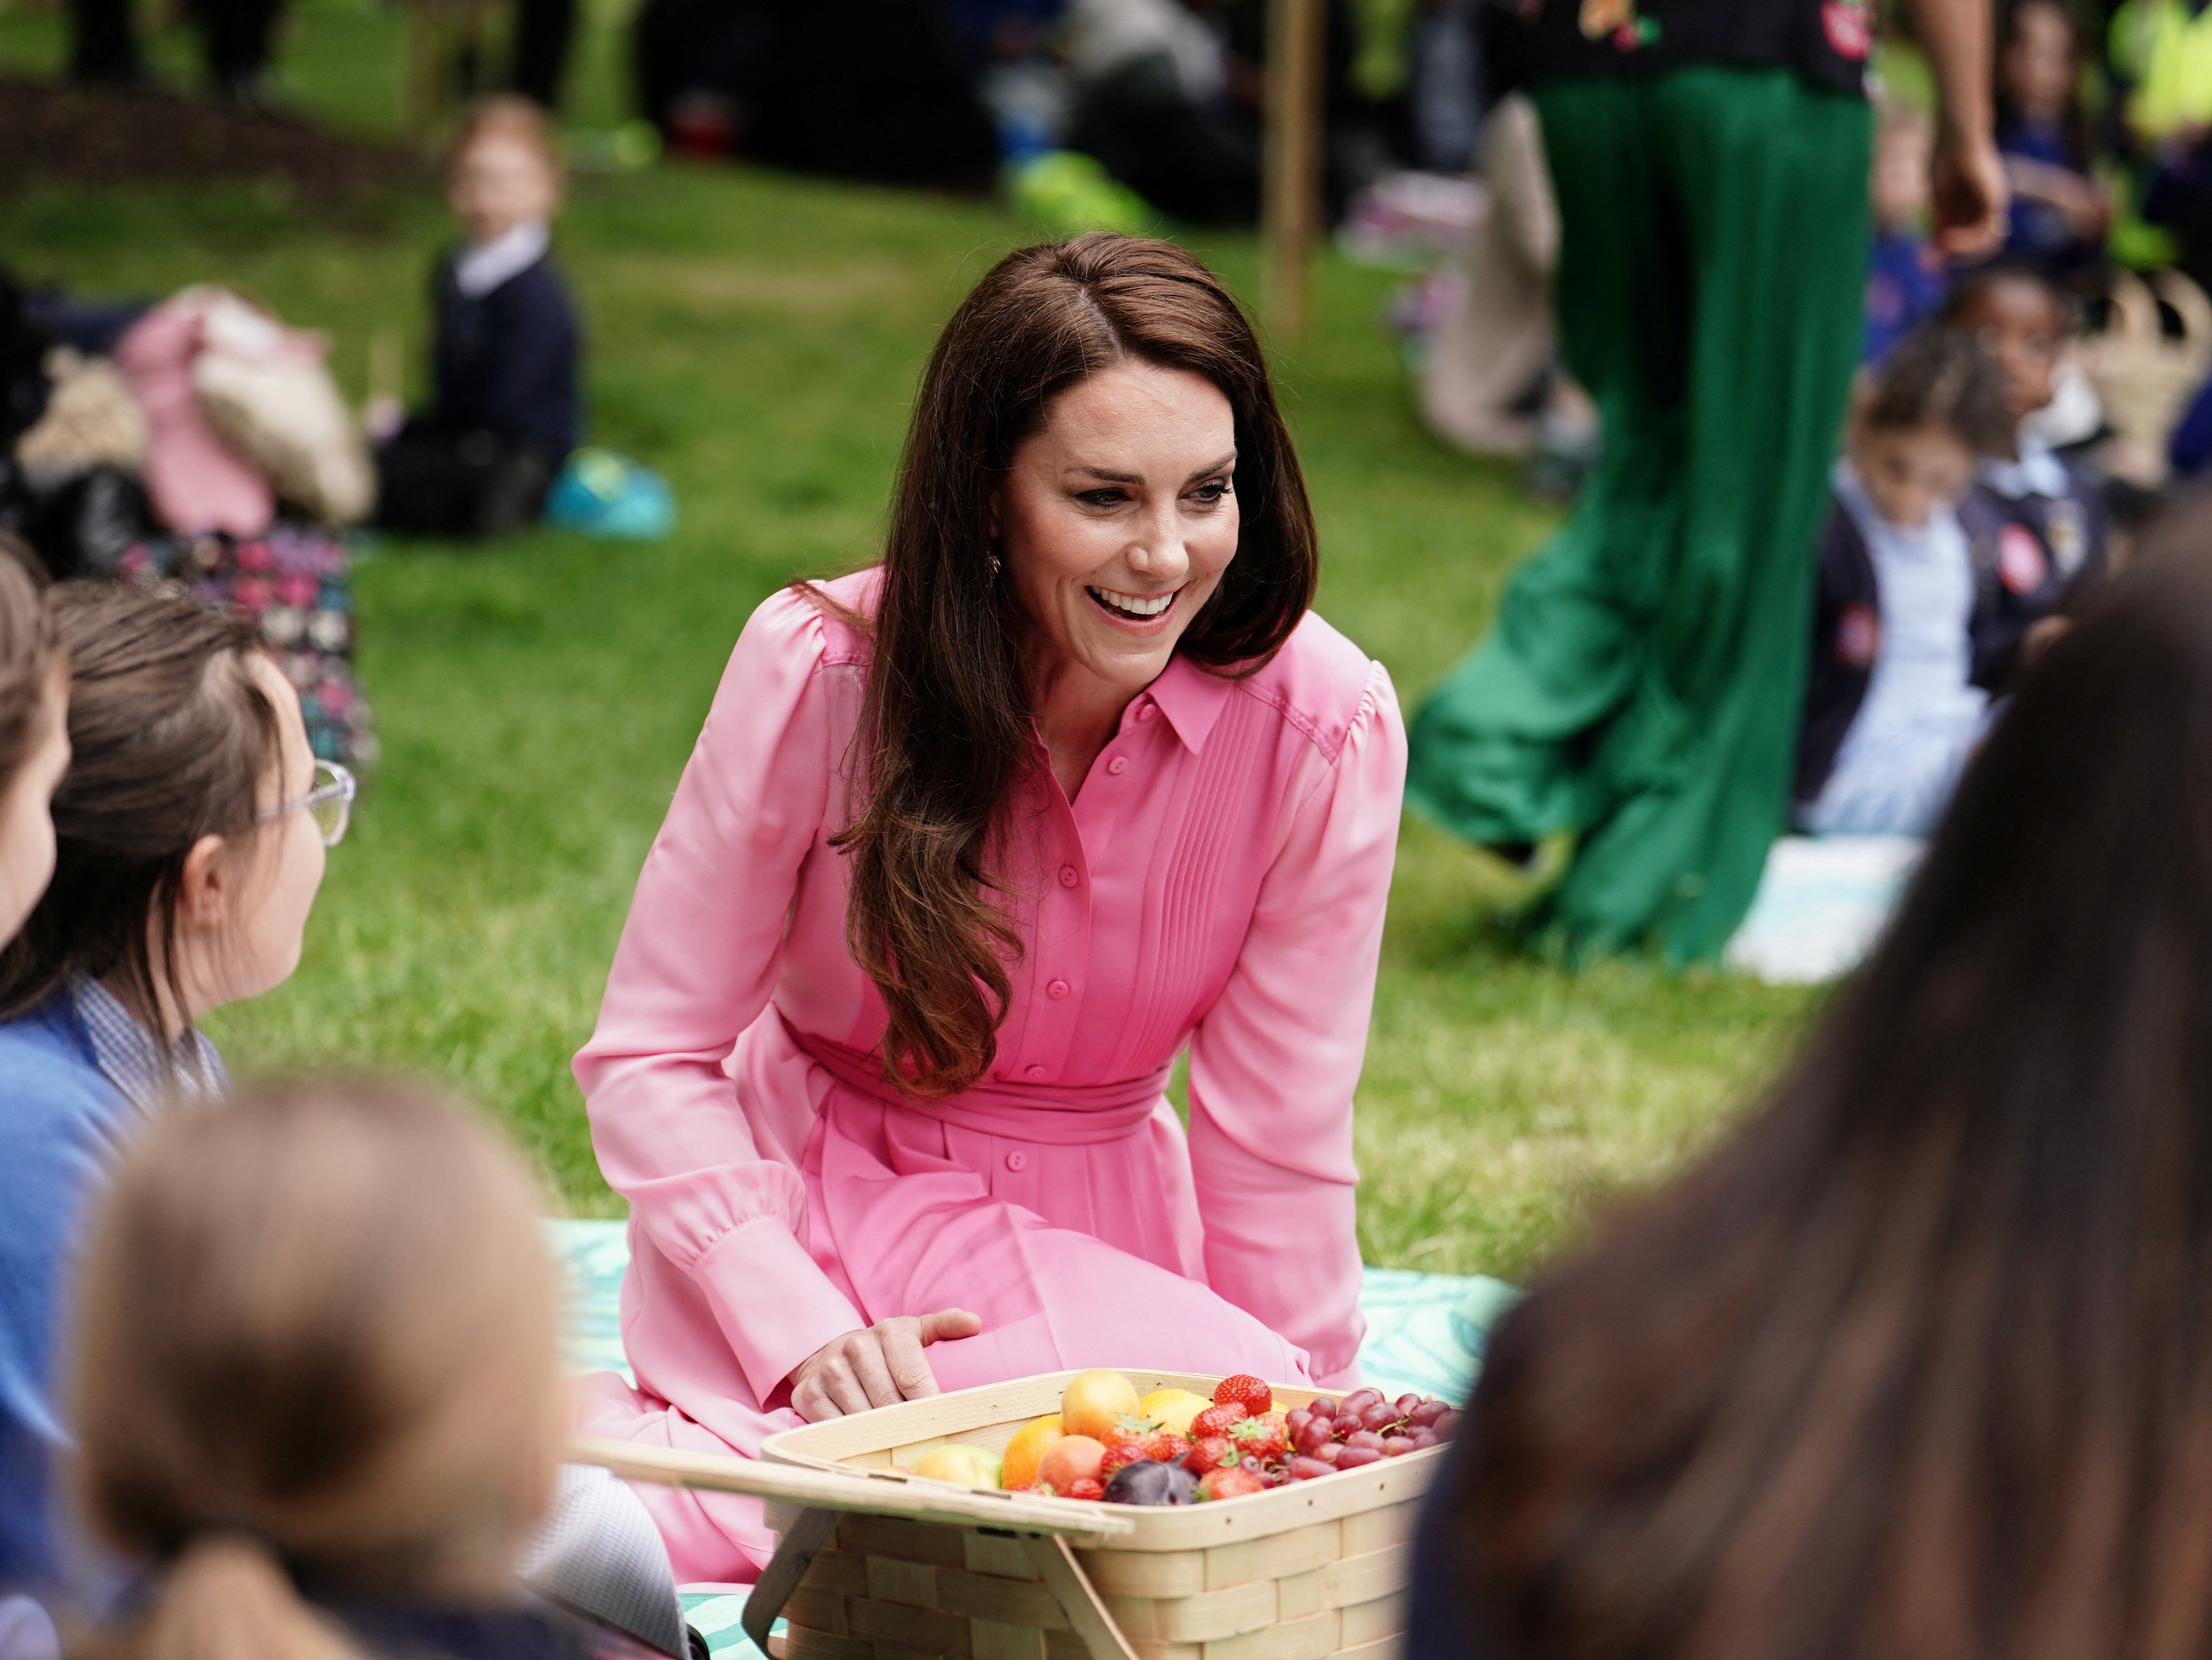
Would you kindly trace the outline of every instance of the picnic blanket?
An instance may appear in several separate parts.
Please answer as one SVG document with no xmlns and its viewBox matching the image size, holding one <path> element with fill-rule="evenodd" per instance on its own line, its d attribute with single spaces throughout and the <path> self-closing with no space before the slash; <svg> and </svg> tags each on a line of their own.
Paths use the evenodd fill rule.
<svg viewBox="0 0 2212 1660">
<path fill-rule="evenodd" d="M 1474 1381 L 1488 1330 L 1520 1295 L 1515 1286 L 1486 1276 L 1458 1276 L 1368 1268 L 1360 1299 L 1369 1324 L 1358 1358 L 1366 1382 L 1394 1394 L 1409 1390 L 1462 1402 Z M 628 1264 L 627 1224 L 613 1220 L 557 1219 L 546 1223 L 550 1241 L 562 1263 L 568 1288 L 567 1357 L 572 1370 L 629 1371 L 618 1331 L 619 1288 Z M 740 1627 L 744 1596 L 728 1588 L 701 1586 L 683 1591 L 685 1618 L 707 1640 L 716 1660 L 763 1660 Z"/>
<path fill-rule="evenodd" d="M 1752 909 L 1725 950 L 1727 964 L 1773 983 L 1814 983 L 1831 980 L 1856 968 L 1885 928 L 1926 845 L 1918 839 L 1901 836 L 1789 836 L 1778 838 L 1771 847 Z"/>
</svg>

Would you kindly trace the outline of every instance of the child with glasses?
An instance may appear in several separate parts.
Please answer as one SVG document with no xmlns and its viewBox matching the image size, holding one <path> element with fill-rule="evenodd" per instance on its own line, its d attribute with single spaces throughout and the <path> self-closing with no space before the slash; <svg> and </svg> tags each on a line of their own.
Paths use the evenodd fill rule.
<svg viewBox="0 0 2212 1660">
<path fill-rule="evenodd" d="M 65 586 L 51 604 L 58 648 L 70 666 L 69 765 L 53 797 L 54 876 L 18 935 L 0 952 L 0 1591 L 52 1592 L 60 1570 L 51 1515 L 51 1456 L 64 1435 L 52 1396 L 57 1318 L 79 1216 L 117 1146 L 173 1101 L 217 1090 L 223 1067 L 194 1024 L 209 1008 L 273 989 L 294 971 L 329 846 L 343 834 L 352 781 L 341 769 L 313 760 L 295 691 L 241 624 L 184 599 L 115 587 Z"/>
</svg>

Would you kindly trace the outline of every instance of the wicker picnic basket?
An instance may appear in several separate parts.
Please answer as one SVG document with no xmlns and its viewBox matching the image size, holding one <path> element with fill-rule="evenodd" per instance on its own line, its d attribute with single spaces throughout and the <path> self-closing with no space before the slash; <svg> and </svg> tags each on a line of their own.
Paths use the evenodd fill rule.
<svg viewBox="0 0 2212 1660">
<path fill-rule="evenodd" d="M 1400 1637 L 1415 1511 L 1443 1453 L 1441 1447 L 1250 1496 L 1185 1507 L 1144 1508 L 978 1492 L 886 1471 L 954 1441 L 998 1450 L 1030 1420 L 1057 1410 L 1070 1371 L 945 1394 L 781 1432 L 763 1442 L 762 1463 L 656 1452 L 599 1444 L 585 1454 L 636 1480 L 686 1479 L 674 1467 L 714 1464 L 717 1478 L 688 1483 L 763 1493 L 780 1550 L 749 1599 L 744 1626 L 761 1642 L 778 1613 L 789 1627 L 769 1649 L 780 1660 L 1322 1660 L 1333 1656 L 1387 1660 Z M 1139 1392 L 1180 1387 L 1209 1395 L 1219 1378 L 1123 1368 Z M 1278 1402 L 1303 1405 L 1318 1391 L 1277 1384 Z"/>
</svg>

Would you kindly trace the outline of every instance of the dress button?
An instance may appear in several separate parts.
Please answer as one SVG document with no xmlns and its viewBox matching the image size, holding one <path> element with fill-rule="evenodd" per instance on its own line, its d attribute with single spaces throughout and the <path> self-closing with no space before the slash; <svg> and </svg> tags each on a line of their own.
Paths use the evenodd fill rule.
<svg viewBox="0 0 2212 1660">
<path fill-rule="evenodd" d="M 1033 1081 L 1042 1081 L 1047 1075 L 1047 1067 L 1040 1063 L 1032 1063 L 1024 1069 L 1024 1076 Z"/>
<path fill-rule="evenodd" d="M 1129 763 L 1125 756 L 1116 756 L 1111 759 L 1108 764 L 1107 770 L 1109 775 L 1118 775 L 1127 771 Z"/>
<path fill-rule="evenodd" d="M 1059 870 L 1059 881 L 1063 887 L 1072 889 L 1079 885 L 1079 876 L 1076 867 L 1072 864 L 1065 864 Z"/>
<path fill-rule="evenodd" d="M 1048 997 L 1055 1000 L 1065 999 L 1068 994 L 1071 988 L 1068 982 L 1062 979 L 1054 979 L 1049 982 L 1046 988 Z"/>
<path fill-rule="evenodd" d="M 1026 1153 L 1019 1149 L 1006 1153 L 1005 1161 L 1006 1168 L 1011 1171 L 1018 1173 L 1024 1170 L 1028 1162 Z"/>
<path fill-rule="evenodd" d="M 1156 705 L 1148 702 L 1141 705 L 1137 713 L 1137 720 L 1140 722 L 1149 722 L 1155 718 L 1158 712 Z"/>
</svg>

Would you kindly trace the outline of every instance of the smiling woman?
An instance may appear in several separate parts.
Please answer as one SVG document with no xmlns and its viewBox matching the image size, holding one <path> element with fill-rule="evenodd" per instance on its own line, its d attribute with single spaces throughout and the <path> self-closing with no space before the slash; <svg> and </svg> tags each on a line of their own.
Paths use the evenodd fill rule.
<svg viewBox="0 0 2212 1660">
<path fill-rule="evenodd" d="M 589 1379 L 584 1417 L 594 1433 L 750 1455 L 772 1430 L 935 1391 L 1071 1367 L 1138 1365 L 1349 1384 L 1360 1335 L 1350 1109 L 1365 1039 L 1402 786 L 1405 739 L 1388 675 L 1309 611 L 1318 569 L 1305 489 L 1249 326 L 1211 273 L 1169 244 L 1102 234 L 1009 255 L 948 324 L 923 380 L 881 565 L 769 600 L 746 626 L 639 887 L 593 1038 L 577 1061 L 603 1170 L 633 1207 L 624 1341 L 637 1383 Z M 650 1493 L 683 1579 L 750 1579 L 771 1541 L 750 1500 L 663 1491 Z M 1188 1138 L 1164 1097 L 1169 1067 L 1189 1049 Z"/>
</svg>

